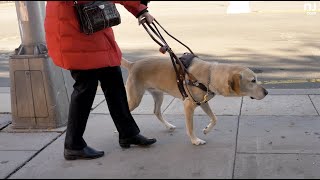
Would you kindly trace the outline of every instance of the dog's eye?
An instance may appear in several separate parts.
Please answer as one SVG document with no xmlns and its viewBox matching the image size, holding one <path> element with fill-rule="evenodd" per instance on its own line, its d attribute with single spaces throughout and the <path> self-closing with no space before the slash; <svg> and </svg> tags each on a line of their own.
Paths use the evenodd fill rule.
<svg viewBox="0 0 320 180">
<path fill-rule="evenodd" d="M 256 79 L 254 79 L 250 82 L 255 83 L 256 83 Z"/>
</svg>

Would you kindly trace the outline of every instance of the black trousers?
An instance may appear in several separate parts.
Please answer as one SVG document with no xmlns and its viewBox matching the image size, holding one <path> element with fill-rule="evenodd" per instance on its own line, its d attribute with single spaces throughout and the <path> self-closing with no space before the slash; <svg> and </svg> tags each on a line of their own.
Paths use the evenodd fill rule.
<svg viewBox="0 0 320 180">
<path fill-rule="evenodd" d="M 98 82 L 99 80 L 107 102 L 110 114 L 119 133 L 119 137 L 120 139 L 132 137 L 140 133 L 140 130 L 132 116 L 128 106 L 127 98 L 120 67 L 116 66 L 117 67 L 108 67 L 90 70 L 71 70 L 71 75 L 75 81 L 74 88 L 71 98 L 66 135 L 65 142 L 65 148 L 75 150 L 80 150 L 87 146 L 83 136 L 92 105 L 97 91 Z"/>
</svg>

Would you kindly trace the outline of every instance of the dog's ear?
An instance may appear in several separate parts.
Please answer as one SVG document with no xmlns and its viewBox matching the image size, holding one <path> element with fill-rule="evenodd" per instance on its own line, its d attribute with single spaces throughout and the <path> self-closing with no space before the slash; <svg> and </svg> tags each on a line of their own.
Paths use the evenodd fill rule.
<svg viewBox="0 0 320 180">
<path fill-rule="evenodd" d="M 232 91 L 236 92 L 237 95 L 240 95 L 241 91 L 240 93 L 240 82 L 242 77 L 241 74 L 234 74 L 231 78 L 230 80 L 229 78 L 229 85 L 232 90 Z"/>
</svg>

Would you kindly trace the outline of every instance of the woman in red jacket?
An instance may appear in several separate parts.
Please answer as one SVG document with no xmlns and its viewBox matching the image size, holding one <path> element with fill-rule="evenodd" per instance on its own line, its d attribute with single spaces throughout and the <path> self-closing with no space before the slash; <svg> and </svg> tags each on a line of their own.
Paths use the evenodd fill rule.
<svg viewBox="0 0 320 180">
<path fill-rule="evenodd" d="M 100 157 L 104 155 L 104 151 L 98 151 L 88 146 L 83 138 L 86 125 L 95 96 L 99 80 L 105 96 L 111 116 L 119 133 L 119 143 L 122 148 L 128 148 L 132 144 L 144 146 L 150 145 L 156 142 L 156 139 L 150 139 L 141 135 L 138 127 L 129 110 L 124 84 L 120 67 L 122 54 L 115 40 L 112 28 L 107 28 L 89 35 L 80 32 L 79 24 L 76 12 L 73 5 L 73 1 L 48 1 L 46 7 L 46 15 L 44 23 L 48 50 L 49 55 L 57 66 L 69 70 L 75 82 L 70 104 L 69 109 L 69 114 L 64 149 L 64 156 L 66 160 L 81 159 L 91 159 Z M 112 1 L 115 3 L 120 3 L 140 21 L 144 17 L 149 24 L 154 20 L 153 16 L 148 13 L 146 1 Z M 82 1 L 78 3 L 87 3 Z"/>
</svg>

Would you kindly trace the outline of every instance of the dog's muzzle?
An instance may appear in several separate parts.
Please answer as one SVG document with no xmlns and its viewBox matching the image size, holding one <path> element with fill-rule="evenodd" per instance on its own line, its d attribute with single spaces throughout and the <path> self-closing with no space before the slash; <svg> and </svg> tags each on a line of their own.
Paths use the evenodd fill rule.
<svg viewBox="0 0 320 180">
<path fill-rule="evenodd" d="M 268 92 L 265 88 L 263 91 L 264 96 L 265 96 L 269 93 Z M 250 96 L 251 99 L 257 99 L 254 97 Z"/>
</svg>

